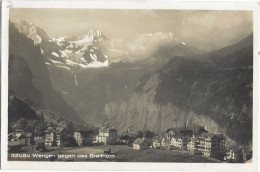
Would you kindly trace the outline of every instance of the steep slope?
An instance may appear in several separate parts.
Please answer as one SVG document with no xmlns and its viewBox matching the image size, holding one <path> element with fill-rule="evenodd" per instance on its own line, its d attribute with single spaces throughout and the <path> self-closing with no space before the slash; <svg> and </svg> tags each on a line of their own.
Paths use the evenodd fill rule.
<svg viewBox="0 0 260 172">
<path fill-rule="evenodd" d="M 167 128 L 188 125 L 201 125 L 211 132 L 222 132 L 226 137 L 228 143 L 235 142 L 243 144 L 248 144 L 252 143 L 252 104 L 253 62 L 253 38 L 252 35 L 243 40 L 237 44 L 203 55 L 183 57 L 174 57 L 165 65 L 160 69 L 151 75 L 147 75 L 141 80 L 139 85 L 127 101 L 116 101 L 106 104 L 105 109 L 105 113 L 111 121 L 115 121 L 115 124 L 121 132 L 126 130 L 130 125 L 134 125 L 135 130 L 140 130 L 149 129 L 159 133 L 164 132 Z"/>
<path fill-rule="evenodd" d="M 23 99 L 23 100 L 32 102 L 38 105 L 39 107 L 48 109 L 63 116 L 68 119 L 76 122 L 83 123 L 82 119 L 81 119 L 73 109 L 53 88 L 49 78 L 49 73 L 40 50 L 39 46 L 35 45 L 33 41 L 22 34 L 19 33 L 12 23 L 10 23 L 9 28 L 9 92 L 10 95 L 14 95 Z"/>
<path fill-rule="evenodd" d="M 81 70 L 71 70 L 63 68 L 49 67 L 52 81 L 56 89 L 77 111 L 81 116 L 83 118 L 91 121 L 93 125 L 100 125 L 106 117 L 103 111 L 107 102 L 124 99 L 127 98 L 132 91 L 137 85 L 140 79 L 144 75 L 149 75 L 161 67 L 174 55 L 187 55 L 198 54 L 201 52 L 188 46 L 171 44 L 161 45 L 156 52 L 147 57 L 144 57 L 140 60 L 131 62 L 128 61 L 115 63 L 111 63 L 108 68 L 96 68 Z"/>
</svg>

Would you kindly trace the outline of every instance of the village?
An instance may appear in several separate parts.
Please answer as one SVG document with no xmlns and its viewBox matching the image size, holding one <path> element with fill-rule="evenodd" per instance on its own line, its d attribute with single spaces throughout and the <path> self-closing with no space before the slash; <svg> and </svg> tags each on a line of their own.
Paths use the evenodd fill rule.
<svg viewBox="0 0 260 172">
<path fill-rule="evenodd" d="M 243 146 L 235 146 L 225 147 L 225 139 L 221 133 L 209 133 L 203 126 L 169 128 L 161 137 L 149 131 L 149 130 L 143 133 L 139 131 L 135 133 L 132 126 L 124 133 L 119 136 L 116 128 L 112 127 L 107 123 L 100 128 L 98 133 L 96 136 L 91 130 L 77 129 L 69 129 L 65 127 L 59 127 L 48 125 L 43 135 L 36 135 L 33 133 L 28 132 L 22 129 L 16 129 L 8 134 L 8 148 L 9 153 L 30 152 L 47 152 L 51 150 L 63 150 L 62 148 L 68 147 L 72 149 L 81 148 L 86 149 L 94 147 L 97 148 L 104 148 L 102 153 L 107 154 L 111 154 L 111 148 L 113 152 L 115 146 L 118 145 L 124 146 L 123 148 L 129 148 L 133 151 L 139 151 L 156 150 L 168 152 L 173 151 L 193 155 L 215 159 L 222 162 L 242 163 L 252 158 L 252 151 L 249 147 Z"/>
</svg>

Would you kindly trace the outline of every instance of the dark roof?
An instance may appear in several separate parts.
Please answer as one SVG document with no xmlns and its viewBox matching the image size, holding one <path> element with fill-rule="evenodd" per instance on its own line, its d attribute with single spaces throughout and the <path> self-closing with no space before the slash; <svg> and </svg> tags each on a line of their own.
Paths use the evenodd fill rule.
<svg viewBox="0 0 260 172">
<path fill-rule="evenodd" d="M 207 131 L 204 127 L 200 126 L 191 126 L 193 127 L 188 127 L 194 132 L 192 133 L 197 133 L 201 130 L 206 131 L 207 133 Z"/>
<path fill-rule="evenodd" d="M 166 130 L 167 133 L 171 131 L 175 132 L 175 133 L 180 131 L 176 128 L 170 128 Z"/>
<path fill-rule="evenodd" d="M 75 128 L 74 131 L 77 132 L 92 132 L 92 130 L 91 129 L 79 128 Z"/>
<path fill-rule="evenodd" d="M 44 137 L 44 135 L 40 135 L 38 136 L 34 136 L 34 138 L 37 137 Z"/>
<path fill-rule="evenodd" d="M 45 140 L 43 139 L 38 139 L 40 140 L 35 140 L 36 145 L 38 143 L 45 143 Z"/>
<path fill-rule="evenodd" d="M 199 126 L 192 126 L 190 127 L 180 127 L 170 128 L 166 130 L 167 134 L 169 131 L 172 131 L 176 133 L 178 133 L 184 131 L 193 131 L 191 132 L 196 133 L 200 131 L 201 130 L 207 131 L 203 128 L 205 127 Z"/>
<path fill-rule="evenodd" d="M 25 134 L 25 137 L 31 137 L 32 135 L 32 133 L 29 133 L 29 132 Z"/>
<path fill-rule="evenodd" d="M 156 140 L 160 140 L 160 137 L 158 136 L 156 136 L 152 139 L 155 141 Z"/>
<path fill-rule="evenodd" d="M 65 129 L 62 127 L 56 127 L 55 129 L 57 133 L 59 133 L 63 131 Z"/>
<path fill-rule="evenodd" d="M 116 129 L 104 126 L 103 128 L 102 126 L 99 130 L 99 132 L 109 133 L 110 132 L 117 132 L 117 130 Z"/>
<path fill-rule="evenodd" d="M 188 140 L 191 141 L 191 139 L 194 143 L 195 142 L 197 141 L 197 137 L 192 137 Z"/>
<path fill-rule="evenodd" d="M 138 138 L 132 143 L 135 144 L 143 144 L 141 143 L 145 142 L 145 138 Z"/>
<path fill-rule="evenodd" d="M 22 139 L 26 137 L 22 134 L 18 134 L 17 137 L 17 139 Z"/>
<path fill-rule="evenodd" d="M 54 132 L 55 131 L 54 128 L 49 126 L 49 128 L 48 126 L 44 132 Z"/>
<path fill-rule="evenodd" d="M 119 137 L 121 140 L 128 140 L 130 137 L 127 135 L 126 135 Z"/>
<path fill-rule="evenodd" d="M 202 137 L 206 138 L 207 137 L 211 138 L 215 137 L 222 138 L 222 134 L 206 133 L 202 133 Z"/>
</svg>

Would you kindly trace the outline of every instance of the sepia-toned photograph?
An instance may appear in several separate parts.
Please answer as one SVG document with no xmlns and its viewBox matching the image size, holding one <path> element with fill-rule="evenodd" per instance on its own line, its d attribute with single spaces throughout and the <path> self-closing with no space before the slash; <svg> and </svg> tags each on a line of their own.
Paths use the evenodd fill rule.
<svg viewBox="0 0 260 172">
<path fill-rule="evenodd" d="M 100 162 L 209 163 L 252 163 L 253 147 L 253 11 L 237 10 L 185 10 L 163 9 L 86 9 L 44 8 L 10 8 L 9 13 L 9 50 L 8 73 L 8 151 L 8 161 L 90 162 Z"/>
</svg>

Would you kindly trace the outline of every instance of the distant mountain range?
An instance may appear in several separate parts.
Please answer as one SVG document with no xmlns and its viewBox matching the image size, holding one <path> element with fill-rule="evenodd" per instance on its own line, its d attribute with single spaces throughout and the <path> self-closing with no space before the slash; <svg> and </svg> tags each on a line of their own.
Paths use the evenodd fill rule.
<svg viewBox="0 0 260 172">
<path fill-rule="evenodd" d="M 125 132 L 129 126 L 133 125 L 135 130 L 150 129 L 157 133 L 162 133 L 168 128 L 176 126 L 193 125 L 202 125 L 212 132 L 223 132 L 230 143 L 250 144 L 252 140 L 252 112 L 253 58 L 253 44 L 252 35 L 238 43 L 213 52 L 205 52 L 189 40 L 183 40 L 173 33 L 160 33 L 144 34 L 128 42 L 123 40 L 107 37 L 100 31 L 88 31 L 85 35 L 55 38 L 50 38 L 44 30 L 32 24 L 20 21 L 10 25 L 10 72 L 9 78 L 11 93 L 72 119 L 83 123 L 82 119 L 95 126 L 100 126 L 107 117 L 120 132 Z"/>
</svg>

